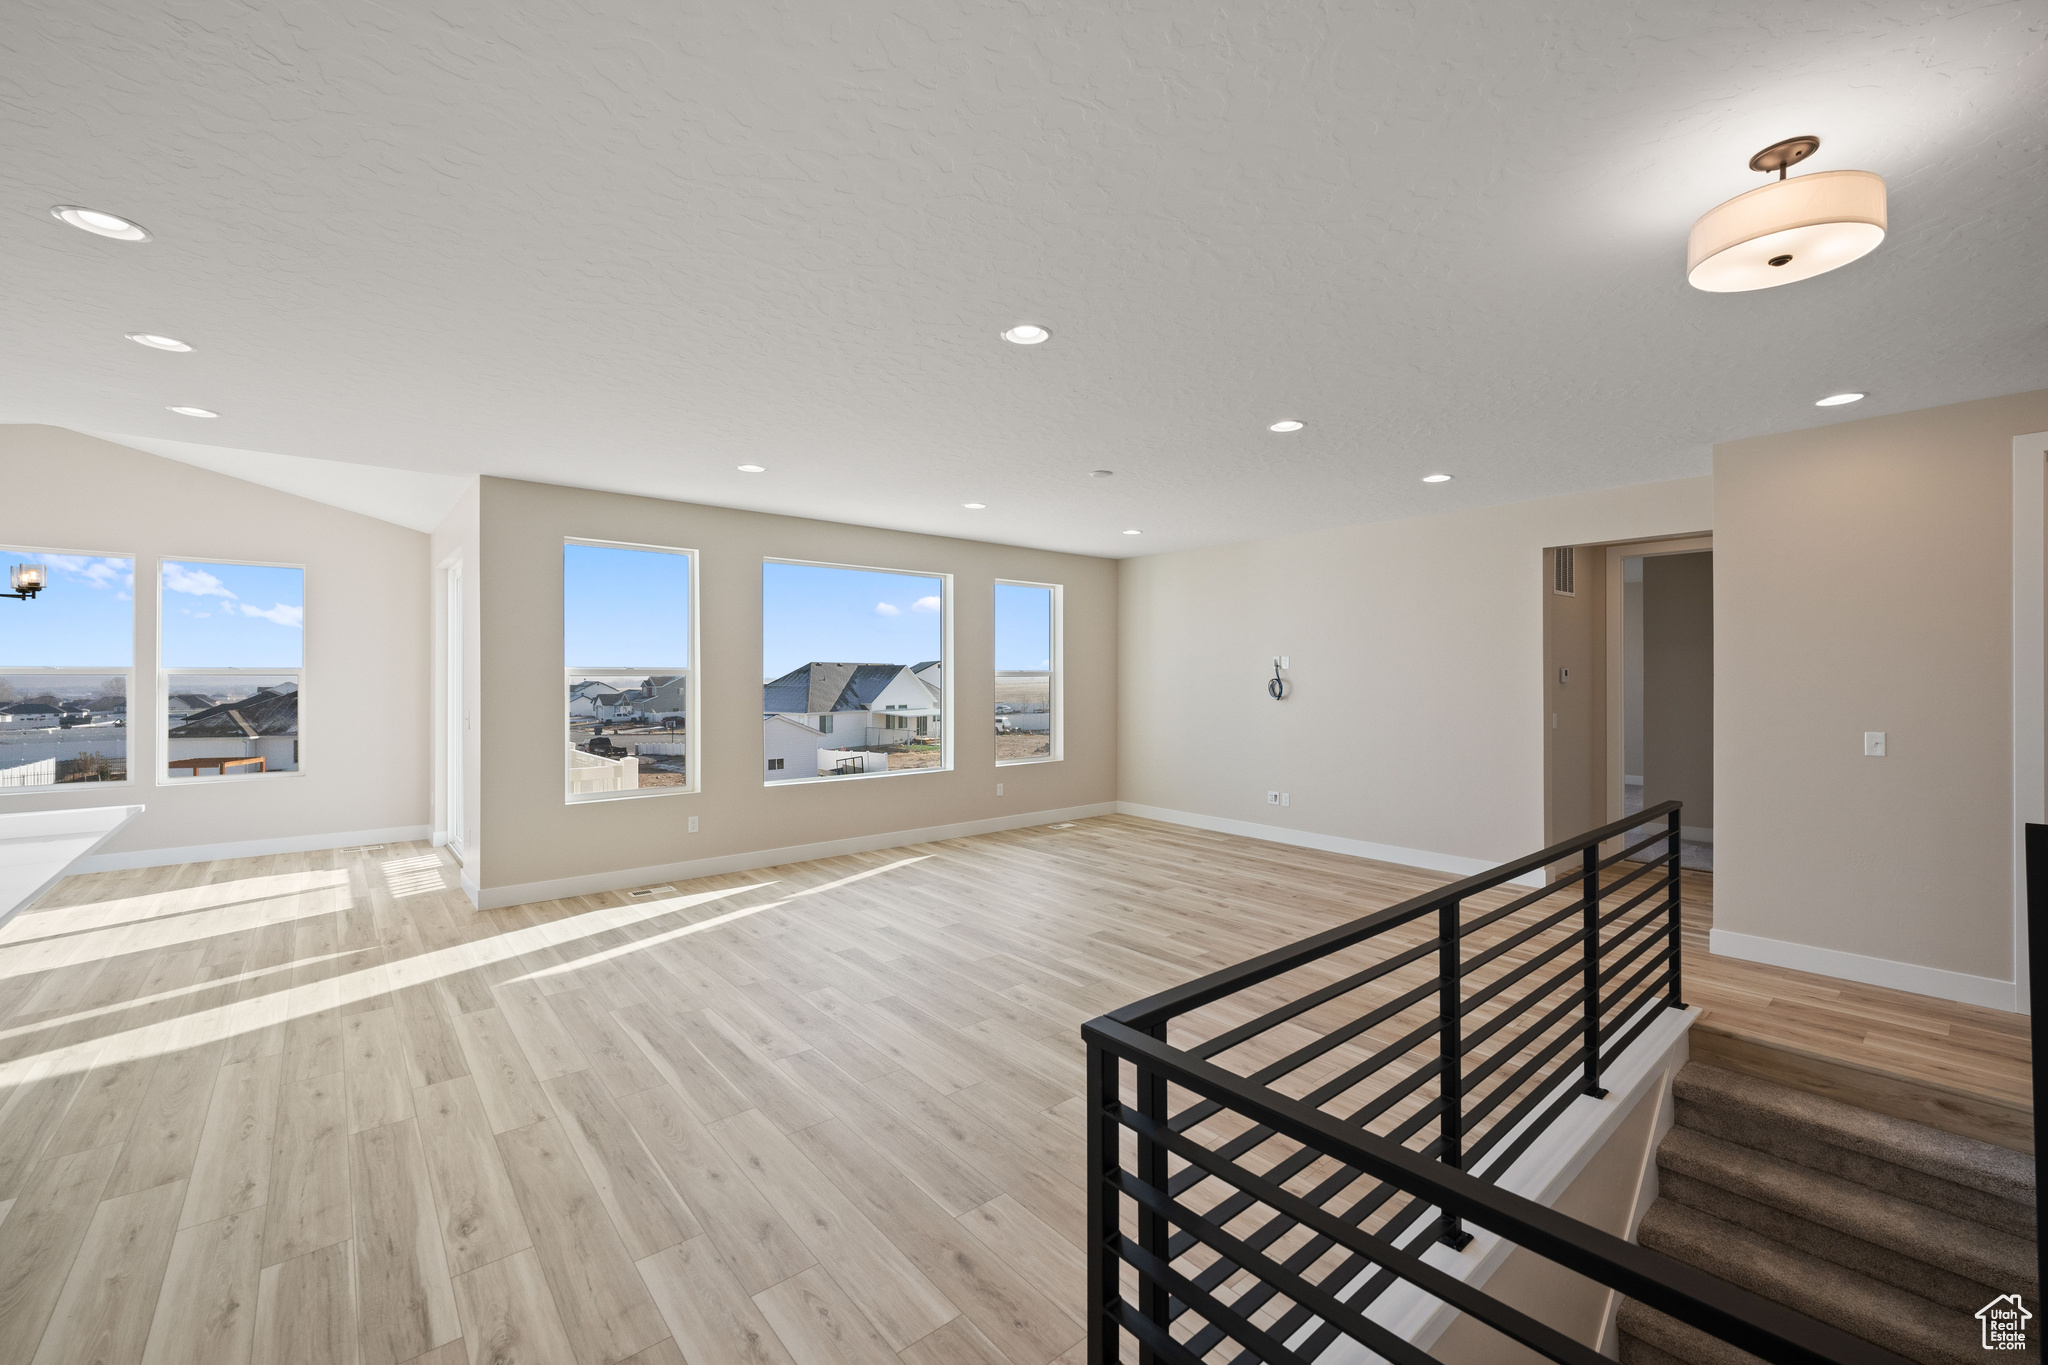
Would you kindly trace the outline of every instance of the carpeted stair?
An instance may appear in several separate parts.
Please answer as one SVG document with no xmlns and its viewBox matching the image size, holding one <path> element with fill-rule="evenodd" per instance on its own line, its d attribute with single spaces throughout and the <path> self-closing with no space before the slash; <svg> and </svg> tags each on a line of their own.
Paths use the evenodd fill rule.
<svg viewBox="0 0 2048 1365">
<path fill-rule="evenodd" d="M 1658 1197 L 1639 1227 L 1638 1242 L 1925 1365 L 1986 1359 L 1976 1312 L 2000 1295 L 2018 1292 L 2037 1314 L 2034 1162 L 2015 1152 L 1744 1075 L 1692 1063 L 1674 1079 L 1675 1125 L 1657 1149 Z M 1617 1317 L 1622 1365 L 1749 1365 L 1757 1359 L 1640 1304 L 1626 1300 Z"/>
</svg>

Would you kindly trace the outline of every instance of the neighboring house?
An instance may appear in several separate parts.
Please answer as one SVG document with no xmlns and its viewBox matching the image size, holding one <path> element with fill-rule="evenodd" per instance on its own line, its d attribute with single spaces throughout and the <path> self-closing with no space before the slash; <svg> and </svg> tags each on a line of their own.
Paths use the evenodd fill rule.
<svg viewBox="0 0 2048 1365">
<path fill-rule="evenodd" d="M 832 743 L 801 717 L 771 714 L 764 716 L 764 749 L 765 779 L 769 782 L 818 777 L 818 750 Z"/>
<path fill-rule="evenodd" d="M 643 696 L 642 709 L 648 720 L 659 724 L 671 717 L 684 717 L 686 713 L 687 674 L 669 675 L 654 675 L 644 680 L 639 690 Z"/>
<path fill-rule="evenodd" d="M 296 684 L 286 683 L 263 688 L 246 698 L 214 705 L 191 714 L 168 730 L 168 759 L 235 757 L 263 757 L 268 771 L 296 771 L 298 766 L 299 696 Z M 193 776 L 192 770 L 172 768 L 173 776 Z"/>
<path fill-rule="evenodd" d="M 586 680 L 572 685 L 569 690 L 569 709 L 572 720 L 604 722 L 618 719 L 622 713 L 621 704 L 626 695 L 625 691 L 600 680 Z"/>
<path fill-rule="evenodd" d="M 187 693 L 173 693 L 167 697 L 167 717 L 170 725 L 177 725 L 195 713 L 212 708 L 217 704 L 213 698 L 201 694 Z"/>
<path fill-rule="evenodd" d="M 57 706 L 39 702 L 22 702 L 0 707 L 0 723 L 19 728 L 44 728 L 57 726 L 60 722 L 62 714 Z"/>
<path fill-rule="evenodd" d="M 940 715 L 939 698 L 908 666 L 897 664 L 811 662 L 764 685 L 764 716 L 789 718 L 825 737 L 820 747 L 851 748 L 894 745 L 931 737 Z"/>
<path fill-rule="evenodd" d="M 117 696 L 101 696 L 93 699 L 86 704 L 93 721 L 102 723 L 112 721 L 124 721 L 127 714 L 127 706 L 125 697 Z"/>
</svg>

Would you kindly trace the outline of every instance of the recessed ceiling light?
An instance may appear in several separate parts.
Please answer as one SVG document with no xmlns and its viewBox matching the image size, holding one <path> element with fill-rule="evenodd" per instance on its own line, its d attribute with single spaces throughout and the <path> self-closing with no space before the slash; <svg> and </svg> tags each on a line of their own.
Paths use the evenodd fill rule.
<svg viewBox="0 0 2048 1365">
<path fill-rule="evenodd" d="M 140 333 L 126 334 L 127 339 L 152 348 L 176 352 L 190 352 L 193 348 L 188 344 L 176 339 L 158 334 Z"/>
<path fill-rule="evenodd" d="M 1304 423 L 1298 420 L 1286 419 L 1271 424 L 1268 430 L 1277 433 L 1290 433 L 1303 429 Z"/>
<path fill-rule="evenodd" d="M 753 464 L 744 464 L 736 467 L 740 472 L 755 473 L 766 472 L 766 467 Z"/>
<path fill-rule="evenodd" d="M 1829 407 L 1843 405 L 1859 401 L 1867 395 L 1861 393 L 1849 392 L 1832 395 L 1816 401 L 1815 406 Z"/>
<path fill-rule="evenodd" d="M 149 241 L 151 235 L 138 224 L 119 216 L 88 208 L 70 205 L 57 205 L 50 210 L 52 216 L 70 225 L 98 235 L 124 241 Z"/>
<path fill-rule="evenodd" d="M 1439 483 L 1451 481 L 1453 476 L 1446 474 L 1438 473 L 1421 477 L 1424 483 Z"/>
<path fill-rule="evenodd" d="M 1000 333 L 1003 339 L 1019 345 L 1035 345 L 1048 340 L 1050 336 L 1049 330 L 1041 326 L 1027 323 L 1014 326 Z"/>
<path fill-rule="evenodd" d="M 1139 529 L 1128 529 L 1123 532 L 1123 534 L 1133 536 L 1143 534 Z"/>
<path fill-rule="evenodd" d="M 217 418 L 220 414 L 214 411 L 192 406 L 174 406 L 168 407 L 170 411 L 183 415 L 201 418 Z"/>
<path fill-rule="evenodd" d="M 971 502 L 963 504 L 966 509 L 980 510 L 985 509 L 987 505 L 979 502 Z"/>
<path fill-rule="evenodd" d="M 1114 471 L 1106 469 L 1098 469 L 1091 471 L 1090 477 L 1095 478 L 1105 478 L 1114 476 Z"/>
</svg>

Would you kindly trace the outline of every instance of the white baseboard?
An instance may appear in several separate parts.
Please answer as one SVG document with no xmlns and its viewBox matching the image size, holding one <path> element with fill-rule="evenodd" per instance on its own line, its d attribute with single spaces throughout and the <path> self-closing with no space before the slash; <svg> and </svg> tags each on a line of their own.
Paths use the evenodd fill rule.
<svg viewBox="0 0 2048 1365">
<path fill-rule="evenodd" d="M 1710 930 L 1709 949 L 1714 954 L 2008 1011 L 2018 1010 L 2015 983 L 1836 950 L 1717 929 Z"/>
<path fill-rule="evenodd" d="M 354 831 L 92 855 L 84 860 L 73 870 L 82 873 L 104 872 L 287 853 L 317 851 L 378 843 L 408 842 L 428 839 L 432 830 L 426 825 Z"/>
<path fill-rule="evenodd" d="M 1120 813 L 1202 829 L 1465 876 L 1490 871 L 1498 862 L 1390 845 L 1251 822 L 1119 801 L 1115 809 Z M 1544 884 L 1540 870 L 1515 879 L 1513 884 L 1540 886 Z"/>
<path fill-rule="evenodd" d="M 1105 802 L 1054 810 L 1044 810 L 912 830 L 896 831 L 796 846 L 775 848 L 640 868 L 620 869 L 554 880 L 477 889 L 464 871 L 463 889 L 481 910 L 644 886 L 653 882 L 690 879 L 862 852 L 867 852 L 1116 813 L 1117 803 Z"/>
</svg>

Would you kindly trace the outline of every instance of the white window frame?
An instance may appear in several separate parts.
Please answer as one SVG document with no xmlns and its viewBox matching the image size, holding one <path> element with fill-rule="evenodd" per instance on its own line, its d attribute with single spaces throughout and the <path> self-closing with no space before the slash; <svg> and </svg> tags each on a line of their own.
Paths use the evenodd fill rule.
<svg viewBox="0 0 2048 1365">
<path fill-rule="evenodd" d="M 763 556 L 763 566 L 771 563 L 885 574 L 935 580 L 940 584 L 940 663 L 942 680 L 940 706 L 942 763 L 936 767 L 828 776 L 799 777 L 761 783 L 767 789 L 827 784 L 848 784 L 874 780 L 900 779 L 951 772 L 955 765 L 955 743 L 946 730 L 955 713 L 951 662 L 954 652 L 954 585 L 952 573 L 807 560 L 781 556 Z M 763 634 L 765 638 L 765 600 L 761 604 Z"/>
<path fill-rule="evenodd" d="M 167 555 L 157 557 L 153 579 L 156 608 L 156 675 L 154 691 L 165 728 L 157 734 L 156 786 L 182 788 L 229 783 L 263 782 L 305 776 L 309 711 L 304 681 L 308 651 L 304 634 L 304 615 L 311 615 L 311 573 L 304 563 L 244 560 L 211 555 Z M 217 564 L 244 567 L 293 569 L 302 573 L 301 663 L 295 667 L 210 668 L 190 666 L 168 667 L 163 660 L 165 590 L 162 579 L 163 565 L 172 562 L 191 565 Z M 168 702 L 174 676 L 221 676 L 292 677 L 299 693 L 298 734 L 295 740 L 295 767 L 292 771 L 202 775 L 196 771 L 190 776 L 173 778 L 170 774 L 170 748 Z"/>
<path fill-rule="evenodd" d="M 570 733 L 569 678 L 589 674 L 648 674 L 679 671 L 673 662 L 651 665 L 564 665 L 560 687 L 561 723 L 557 737 L 563 745 L 562 796 L 565 807 L 605 802 L 701 794 L 702 753 L 699 671 L 701 555 L 695 549 L 588 537 L 565 536 L 562 546 L 574 545 L 680 555 L 689 561 L 687 652 L 690 660 L 681 669 L 686 678 L 684 731 L 686 784 L 621 791 L 573 793 L 569 790 L 570 770 L 567 739 Z"/>
<path fill-rule="evenodd" d="M 1005 767 L 1058 762 L 1064 760 L 1063 631 L 1063 584 L 996 578 L 991 588 L 991 678 L 999 671 L 993 668 L 993 656 L 997 646 L 993 621 L 994 589 L 1000 585 L 1049 590 L 1048 703 L 1051 713 L 1049 736 L 1051 752 L 1046 755 L 995 760 L 997 767 Z"/>
<path fill-rule="evenodd" d="M 135 685 L 139 668 L 136 661 L 134 603 L 131 599 L 130 663 L 123 667 L 76 667 L 42 666 L 10 667 L 0 662 L 0 672 L 12 676 L 32 675 L 53 676 L 123 676 L 130 713 L 123 728 L 127 731 L 126 776 L 118 781 L 87 783 L 0 787 L 0 797 L 80 792 L 136 786 L 136 758 L 137 711 L 147 713 Z M 57 555 L 127 560 L 137 567 L 144 561 L 138 553 L 114 551 L 91 551 L 12 544 L 0 548 L 0 556 Z M 0 610 L 10 605 L 33 610 L 37 600 L 12 604 L 0 603 Z M 9 557 L 0 569 L 20 561 Z"/>
</svg>

